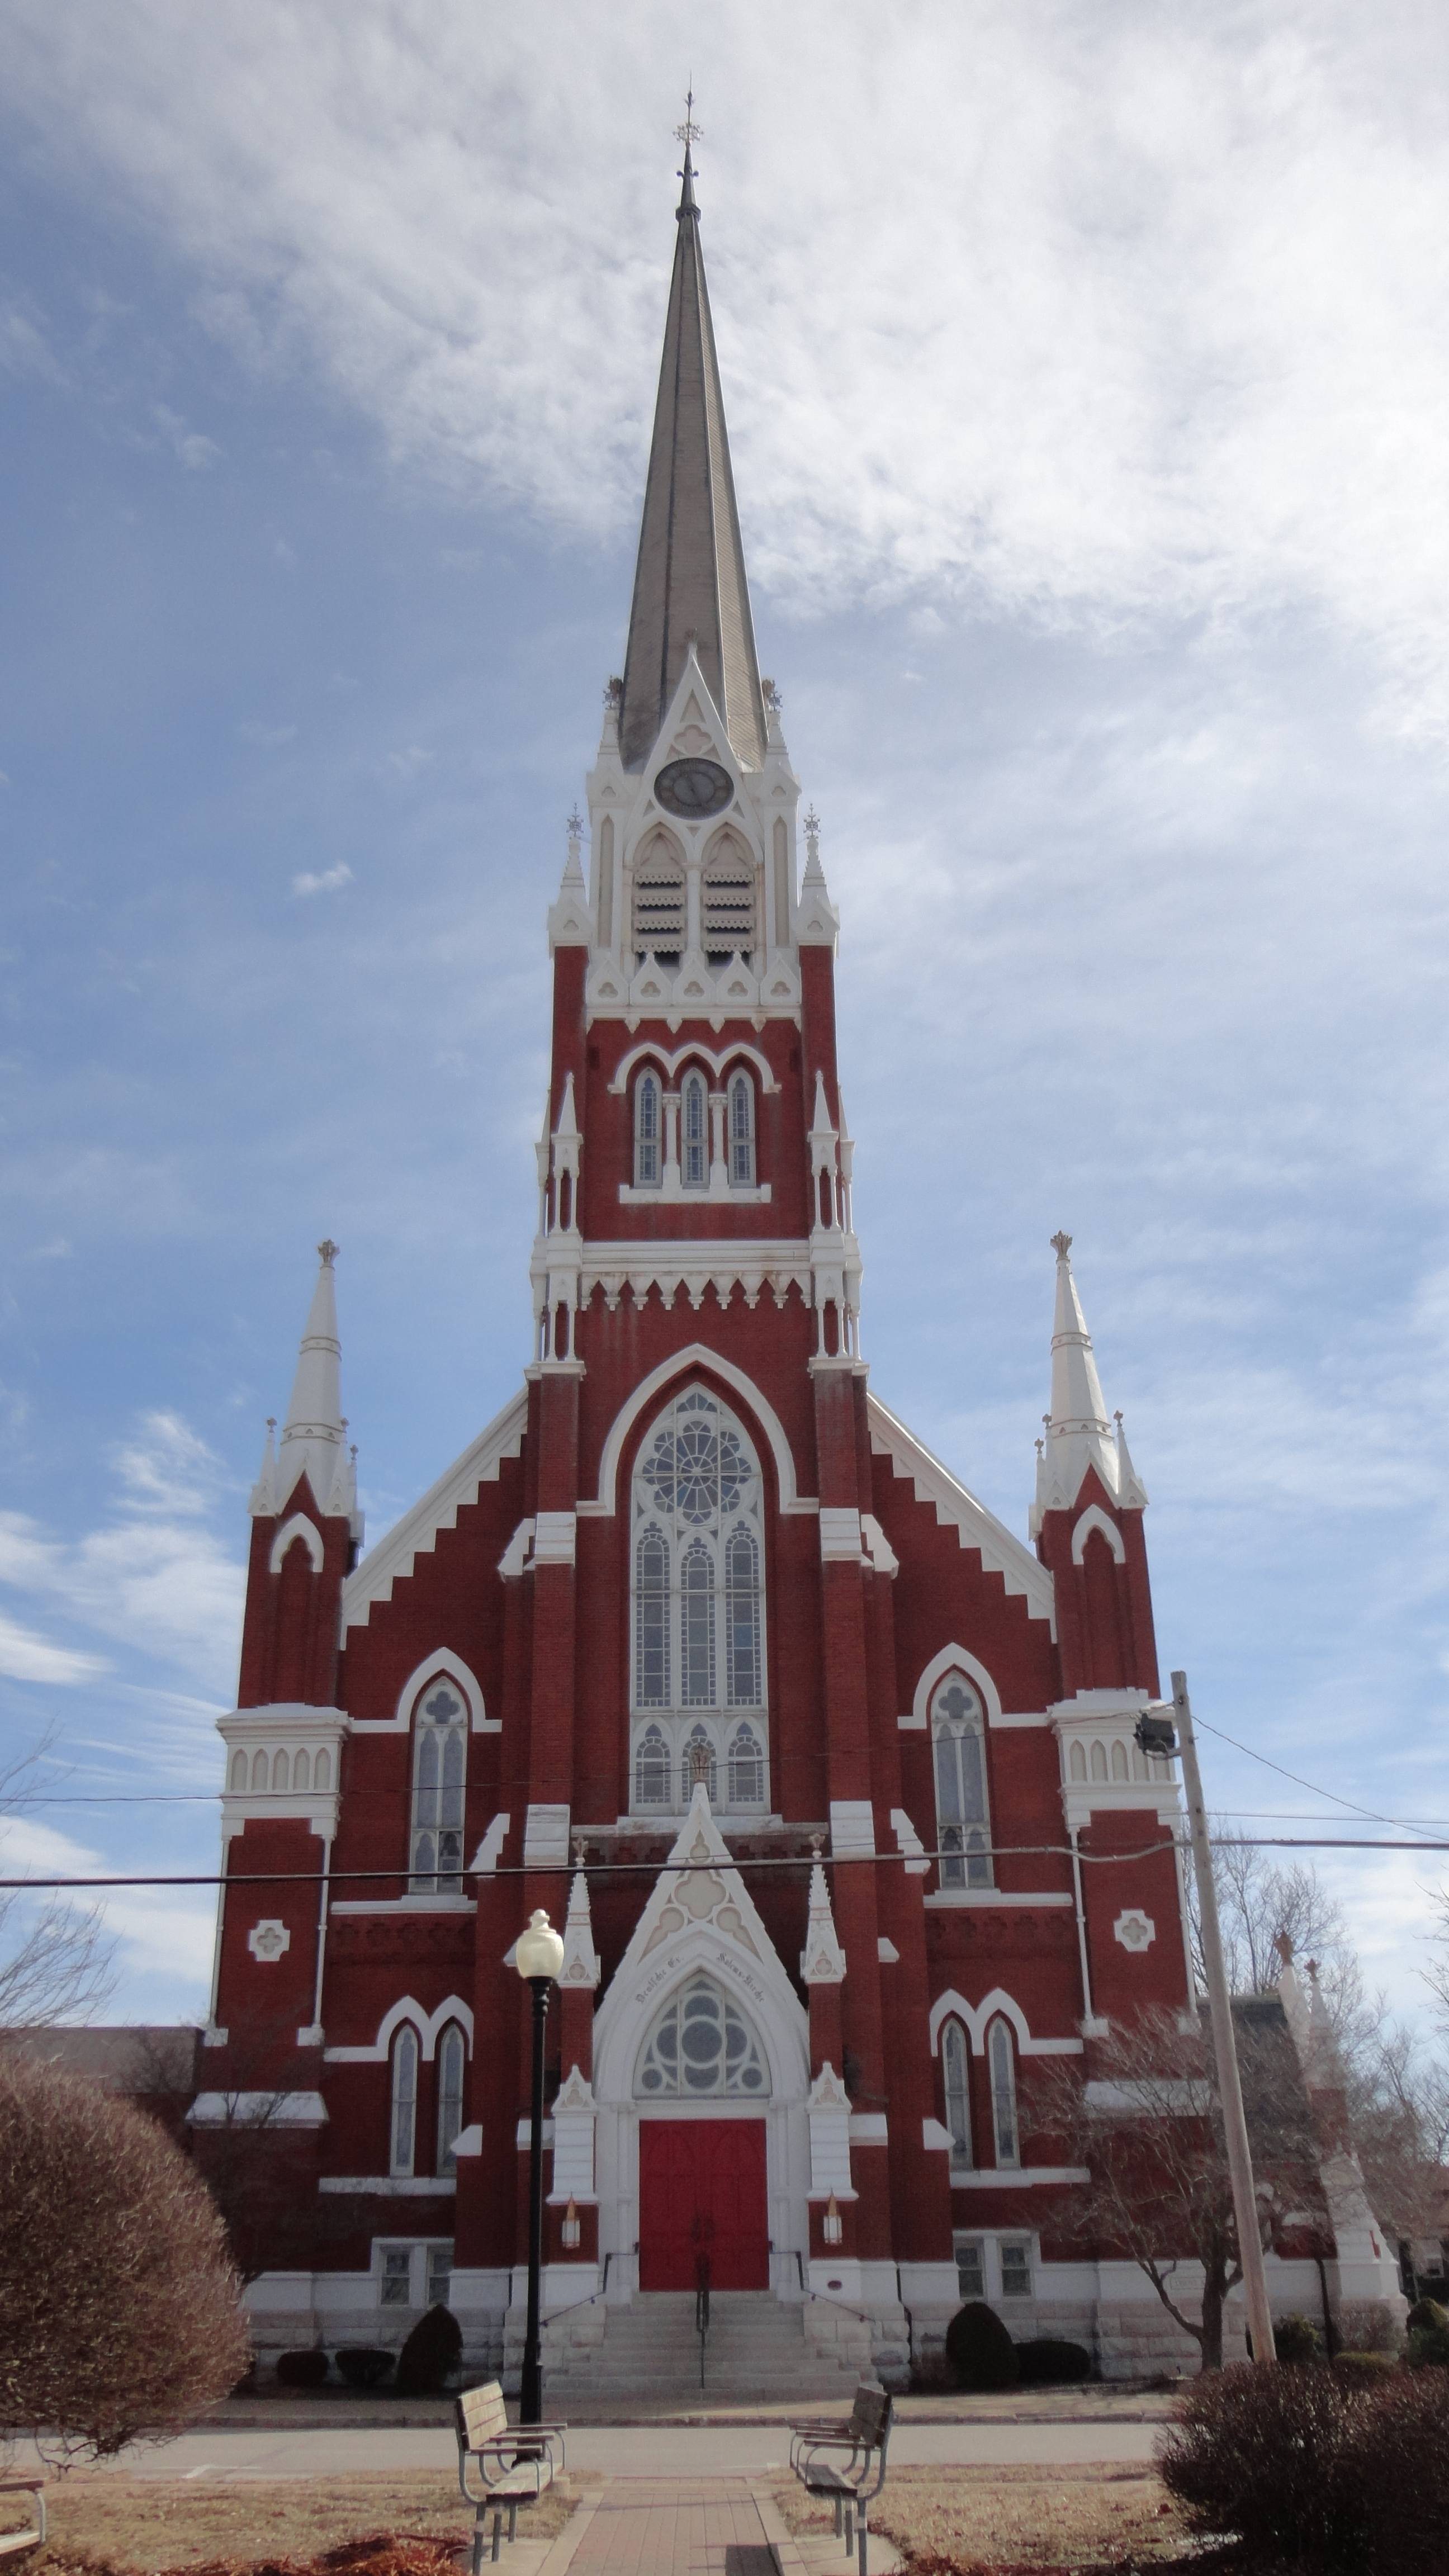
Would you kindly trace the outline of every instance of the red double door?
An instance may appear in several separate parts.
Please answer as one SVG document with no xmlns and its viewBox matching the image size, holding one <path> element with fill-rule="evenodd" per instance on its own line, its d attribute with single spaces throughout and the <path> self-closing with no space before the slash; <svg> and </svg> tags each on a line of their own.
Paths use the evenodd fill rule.
<svg viewBox="0 0 1449 2576">
<path fill-rule="evenodd" d="M 694 2289 L 699 2279 L 699 2257 L 707 2257 L 712 2289 L 763 2289 L 769 2286 L 765 2130 L 763 2120 L 645 2120 L 640 2123 L 640 2291 Z"/>
</svg>

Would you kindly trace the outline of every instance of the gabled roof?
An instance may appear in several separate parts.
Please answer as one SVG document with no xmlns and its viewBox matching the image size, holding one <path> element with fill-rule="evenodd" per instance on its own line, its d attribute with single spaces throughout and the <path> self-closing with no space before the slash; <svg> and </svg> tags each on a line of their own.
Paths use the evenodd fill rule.
<svg viewBox="0 0 1449 2576">
<path fill-rule="evenodd" d="M 1053 1577 L 1027 1546 L 1002 1523 L 871 1393 L 867 1398 L 872 1451 L 890 1457 L 896 1474 L 913 1479 L 917 1499 L 935 1505 L 938 1524 L 955 1524 L 961 1548 L 980 1552 L 984 1569 L 1002 1575 L 1007 1593 L 1025 1596 L 1030 1617 L 1047 1620 L 1055 1637 Z"/>
<path fill-rule="evenodd" d="M 527 1424 L 528 1393 L 525 1385 L 422 1498 L 362 1560 L 342 1588 L 342 1631 L 365 1624 L 373 1601 L 390 1601 L 394 1580 L 411 1575 L 416 1555 L 432 1550 L 439 1530 L 455 1528 L 459 1507 L 472 1503 L 482 1482 L 497 1480 L 501 1459 L 519 1457 Z"/>
<path fill-rule="evenodd" d="M 753 771 L 763 768 L 767 746 L 766 725 L 690 163 L 687 147 L 677 235 L 618 722 L 620 752 L 625 769 L 640 770 L 658 738 L 693 637 L 703 675 L 740 761 Z"/>
</svg>

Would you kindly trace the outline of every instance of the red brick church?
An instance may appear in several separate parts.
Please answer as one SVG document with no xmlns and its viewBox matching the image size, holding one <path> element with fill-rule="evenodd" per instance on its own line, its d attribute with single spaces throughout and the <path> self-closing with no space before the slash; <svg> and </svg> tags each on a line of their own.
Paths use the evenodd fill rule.
<svg viewBox="0 0 1449 2576">
<path fill-rule="evenodd" d="M 435 2296 L 460 2318 L 470 2363 L 515 2366 L 522 2337 L 529 2021 L 512 1945 L 536 1905 L 567 1932 L 550 2036 L 544 2362 L 553 2379 L 670 2368 L 667 2325 L 705 2250 L 715 2292 L 752 2294 L 753 2342 L 798 2388 L 867 2361 L 898 2380 L 966 2294 L 990 2300 L 1016 2333 L 1070 2332 L 1115 2370 L 1184 2344 L 1132 2266 L 1088 2260 L 1054 2236 L 1054 2214 L 1082 2177 L 1041 2159 L 1032 2096 L 1042 2059 L 1082 2056 L 1101 2022 L 1189 1996 L 1175 1778 L 1136 1749 L 1133 1724 L 1159 1686 L 1139 1477 L 1107 1414 L 1064 1235 L 1057 1236 L 1049 1416 L 1025 1544 L 887 1409 L 860 1353 L 861 1266 L 834 1019 L 838 915 L 754 636 L 688 155 L 627 644 L 547 929 L 554 970 L 551 1077 L 539 1153 L 533 1347 L 516 1396 L 367 1555 L 341 1407 L 333 1245 L 325 1243 L 288 1416 L 256 1482 L 238 1709 L 224 1719 L 226 1870 L 198 2128 L 250 2118 L 286 2180 L 275 2262 L 250 2288 L 260 2344 L 396 2341 Z"/>
</svg>

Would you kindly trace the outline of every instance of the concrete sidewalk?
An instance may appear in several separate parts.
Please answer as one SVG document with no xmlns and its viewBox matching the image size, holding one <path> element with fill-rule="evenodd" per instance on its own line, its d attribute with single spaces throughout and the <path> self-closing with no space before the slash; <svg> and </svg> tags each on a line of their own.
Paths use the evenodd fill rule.
<svg viewBox="0 0 1449 2576">
<path fill-rule="evenodd" d="M 853 2576 L 858 2563 L 830 2533 L 791 2535 L 768 2488 L 744 2477 L 682 2478 L 618 2477 L 587 2497 L 554 2542 L 515 2543 L 507 2552 L 509 2576 Z M 890 2542 L 871 2531 L 868 2543 L 869 2576 L 897 2576 L 902 2562 Z"/>
<path fill-rule="evenodd" d="M 447 2427 L 236 2429 L 210 2425 L 166 2442 L 132 2445 L 120 2459 L 96 2464 L 100 2471 L 158 2480 L 260 2480 L 348 2476 L 362 2470 L 434 2469 L 455 2476 L 457 2446 Z M 947 2424 L 896 2419 L 889 2458 L 894 2465 L 1071 2465 L 1088 2462 L 1141 2463 L 1152 2459 L 1158 2424 L 1103 2417 L 1023 2424 L 1002 2420 Z M 756 2477 L 783 2470 L 789 2448 L 785 2423 L 693 2426 L 576 2427 L 567 2436 L 568 2469 L 615 2479 L 643 2478 Z M 26 2465 L 35 2455 L 34 2443 L 16 2442 L 14 2465 Z"/>
</svg>

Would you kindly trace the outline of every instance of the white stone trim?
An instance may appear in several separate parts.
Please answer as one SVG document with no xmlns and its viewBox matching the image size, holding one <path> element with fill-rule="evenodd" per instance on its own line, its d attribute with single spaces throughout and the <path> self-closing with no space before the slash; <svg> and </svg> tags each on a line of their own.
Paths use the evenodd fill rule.
<svg viewBox="0 0 1449 2576">
<path fill-rule="evenodd" d="M 713 1285 L 719 1304 L 726 1305 L 736 1285 L 742 1287 L 747 1307 L 753 1310 L 766 1287 L 782 1308 L 793 1283 L 807 1308 L 813 1304 L 813 1272 L 809 1245 L 796 1239 L 773 1241 L 748 1236 L 691 1238 L 646 1236 L 615 1241 L 593 1241 L 583 1246 L 579 1269 L 581 1303 L 586 1305 L 595 1288 L 602 1286 L 609 1311 L 615 1311 L 626 1284 L 639 1304 L 654 1286 L 668 1309 L 682 1288 L 695 1312 L 701 1311 L 706 1291 Z M 637 1203 L 660 1202 L 661 1192 L 643 1189 L 633 1194 Z M 752 1193 L 740 1189 L 729 1195 L 747 1203 Z"/>
<path fill-rule="evenodd" d="M 318 2180 L 319 2192 L 335 2194 L 365 2194 L 375 2197 L 403 2198 L 454 2195 L 457 2188 L 456 2177 L 324 2176 Z"/>
<path fill-rule="evenodd" d="M 471 1668 L 451 1648 L 440 1646 L 420 1661 L 401 1688 L 393 1716 L 385 1719 L 351 1719 L 351 1730 L 358 1734 L 407 1733 L 410 1729 L 414 1704 L 427 1682 L 435 1676 L 451 1678 L 463 1695 L 470 1712 L 470 1733 L 502 1733 L 502 1720 L 487 1718 L 483 1690 Z"/>
<path fill-rule="evenodd" d="M 1070 1891 L 1002 1891 L 998 1889 L 961 1889 L 951 1888 L 926 1894 L 923 1899 L 924 1906 L 942 1910 L 987 1907 L 1068 1907 L 1074 1902 Z"/>
<path fill-rule="evenodd" d="M 568 1804 L 536 1803 L 527 1807 L 524 1834 L 523 1859 L 525 1867 L 546 1867 L 567 1862 L 569 1855 L 569 1832 L 570 1810 Z"/>
<path fill-rule="evenodd" d="M 898 1849 L 905 1859 L 905 1874 L 914 1877 L 928 1876 L 933 1864 L 907 1812 L 902 1808 L 891 1809 L 890 1822 L 896 1836 Z"/>
<path fill-rule="evenodd" d="M 1084 1563 L 1085 1546 L 1093 1531 L 1100 1531 L 1106 1538 L 1115 1562 L 1120 1566 L 1126 1563 L 1125 1544 L 1120 1530 L 1099 1504 L 1092 1503 L 1080 1515 L 1073 1528 L 1071 1540 L 1071 1559 L 1078 1567 Z"/>
<path fill-rule="evenodd" d="M 843 1561 L 858 1564 L 862 1561 L 862 1531 L 861 1516 L 857 1508 L 820 1505 L 819 1515 L 820 1535 L 820 1553 L 822 1562 Z"/>
<path fill-rule="evenodd" d="M 469 1866 L 469 1874 L 477 1876 L 494 1876 L 496 1872 L 504 1842 L 511 1825 L 511 1814 L 501 1811 L 492 1818 Z"/>
<path fill-rule="evenodd" d="M 258 1964 L 276 1964 L 291 1946 L 291 1929 L 278 1918 L 263 1918 L 254 1925 L 247 1936 L 246 1947 Z"/>
<path fill-rule="evenodd" d="M 551 1511 L 537 1513 L 534 1525 L 532 1562 L 535 1567 L 546 1564 L 574 1566 L 576 1559 L 576 1514 L 572 1511 Z"/>
<path fill-rule="evenodd" d="M 958 1667 L 978 1686 L 983 1702 L 988 1726 L 998 1726 L 1002 1720 L 1000 1695 L 989 1671 L 977 1657 L 953 1642 L 940 1649 L 925 1665 L 916 1684 L 910 1717 L 897 1720 L 899 1728 L 920 1731 L 928 1730 L 930 1701 L 936 1687 L 950 1670 Z"/>
<path fill-rule="evenodd" d="M 876 1849 L 873 1805 L 870 1800 L 831 1800 L 830 1808 L 831 1857 L 836 1861 L 875 1857 Z"/>
<path fill-rule="evenodd" d="M 988 2023 L 1000 2016 L 1011 2022 L 1021 2056 L 1084 2054 L 1084 2044 L 1080 2037 L 1034 2039 L 1023 2010 L 1000 1986 L 993 1988 L 978 2006 L 971 2006 L 955 1989 L 946 1989 L 931 2006 L 929 2021 L 931 2055 L 937 2057 L 940 2028 L 948 2017 L 959 2019 L 970 2035 L 973 2055 L 985 2056 Z"/>
<path fill-rule="evenodd" d="M 365 1624 L 372 1602 L 391 1600 L 393 1582 L 410 1574 L 417 1554 L 431 1552 L 440 1529 L 456 1527 L 458 1508 L 475 1500 L 480 1484 L 497 1480 L 502 1459 L 519 1457 L 527 1425 L 527 1387 L 520 1390 L 421 1499 L 366 1556 L 342 1587 L 342 1631 Z"/>
<path fill-rule="evenodd" d="M 198 2127 L 241 2126 L 290 2127 L 315 2127 L 328 2124 L 328 2111 L 320 2093 L 314 2091 L 282 2092 L 244 2091 L 231 2094 L 215 2091 L 199 2093 L 186 2114 L 187 2122 Z"/>
<path fill-rule="evenodd" d="M 734 1041 L 716 1051 L 694 1039 L 671 1053 L 654 1042 L 639 1042 L 624 1055 L 606 1089 L 611 1094 L 624 1095 L 635 1071 L 645 1060 L 655 1065 L 671 1085 L 688 1063 L 695 1060 L 709 1066 L 715 1076 L 715 1088 L 723 1088 L 726 1069 L 739 1061 L 747 1062 L 757 1072 L 762 1092 L 777 1092 L 781 1087 L 763 1053 L 748 1042 Z"/>
<path fill-rule="evenodd" d="M 419 2035 L 422 2062 L 432 2062 L 438 2038 L 446 2025 L 455 2021 L 464 2029 L 470 2058 L 473 2052 L 474 2020 L 472 2009 L 464 2000 L 453 1993 L 430 2014 L 410 1995 L 404 1996 L 388 2008 L 379 2025 L 375 2042 L 369 2045 L 328 2047 L 323 2051 L 326 2063 L 387 2063 L 396 2031 L 405 2022 L 410 2022 Z"/>
<path fill-rule="evenodd" d="M 269 1557 L 269 1572 L 273 1575 L 279 1574 L 288 1551 L 298 1536 L 303 1537 L 314 1575 L 323 1571 L 325 1553 L 323 1539 L 314 1522 L 302 1512 L 295 1512 L 275 1534 Z"/>
<path fill-rule="evenodd" d="M 1113 1926 L 1114 1938 L 1131 1956 L 1143 1956 L 1157 1936 L 1155 1922 L 1140 1907 L 1126 1908 L 1118 1915 Z"/>
<path fill-rule="evenodd" d="M 954 2191 L 963 2189 L 990 2190 L 1039 2186 L 1058 2186 L 1087 2183 L 1091 2178 L 1089 2167 L 1041 2166 L 1009 2168 L 996 2167 L 953 2170 L 949 2186 Z"/>
<path fill-rule="evenodd" d="M 701 1342 L 692 1343 L 664 1360 L 635 1387 L 610 1426 L 601 1455 L 597 1498 L 579 1502 L 579 1515 L 615 1515 L 618 1473 L 623 1450 L 638 1418 L 671 1381 L 694 1370 L 712 1371 L 751 1411 L 765 1435 L 774 1460 L 781 1512 L 817 1512 L 818 1500 L 798 1496 L 793 1455 L 780 1418 L 757 1385 L 739 1367 Z"/>
<path fill-rule="evenodd" d="M 873 1392 L 867 1396 L 872 1451 L 889 1457 L 896 1474 L 912 1479 L 917 1500 L 934 1503 L 939 1525 L 955 1524 L 961 1548 L 980 1552 L 984 1570 L 1002 1574 L 1007 1594 L 1024 1595 L 1030 1618 L 1046 1620 L 1055 1637 L 1054 1586 L 1050 1571 L 887 1409 Z"/>
</svg>

